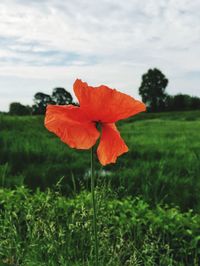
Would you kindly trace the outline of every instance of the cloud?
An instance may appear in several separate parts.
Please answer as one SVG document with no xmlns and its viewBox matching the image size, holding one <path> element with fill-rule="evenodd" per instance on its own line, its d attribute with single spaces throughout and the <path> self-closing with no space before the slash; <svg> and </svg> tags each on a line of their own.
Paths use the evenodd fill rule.
<svg viewBox="0 0 200 266">
<path fill-rule="evenodd" d="M 200 92 L 198 75 L 194 76 L 190 73 L 200 73 L 200 19 L 199 14 L 200 4 L 198 0 L 189 1 L 185 0 L 148 0 L 131 0 L 126 2 L 119 0 L 76 0 L 72 1 L 50 0 L 1 0 L 0 5 L 0 71 L 1 75 L 0 82 L 0 96 L 5 87 L 1 87 L 1 79 L 8 77 L 13 80 L 26 78 L 27 79 L 46 80 L 46 86 L 50 85 L 49 80 L 57 79 L 57 82 L 66 80 L 72 85 L 72 78 L 79 76 L 96 84 L 105 82 L 109 85 L 124 88 L 128 93 L 134 86 L 134 95 L 137 91 L 141 76 L 149 67 L 159 67 L 170 80 L 168 90 L 173 93 L 182 91 L 200 96 Z M 22 83 L 21 91 L 27 90 Z M 6 88 L 10 88 L 8 83 Z M 13 94 L 13 98 L 18 95 Z"/>
</svg>

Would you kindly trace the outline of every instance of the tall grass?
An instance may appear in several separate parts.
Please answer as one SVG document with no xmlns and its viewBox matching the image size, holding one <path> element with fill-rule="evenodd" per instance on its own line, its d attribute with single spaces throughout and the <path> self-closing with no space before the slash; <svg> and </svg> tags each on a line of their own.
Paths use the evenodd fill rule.
<svg viewBox="0 0 200 266">
<path fill-rule="evenodd" d="M 109 181 L 113 189 L 118 192 L 118 197 L 123 197 L 129 195 L 135 195 L 142 196 L 149 203 L 153 205 L 160 203 L 166 203 L 180 206 L 183 211 L 192 208 L 199 212 L 200 208 L 200 183 L 199 179 L 200 173 L 200 158 L 199 154 L 200 146 L 200 112 L 196 111 L 194 112 L 151 114 L 142 114 L 119 124 L 119 127 L 122 135 L 129 147 L 129 152 L 123 156 L 119 158 L 117 164 L 111 165 L 104 168 L 104 172 L 99 165 L 98 172 L 100 182 Z M 18 117 L 6 116 L 0 115 L 0 183 L 5 187 L 13 187 L 16 185 L 24 184 L 33 189 L 39 187 L 43 190 L 54 185 L 63 177 L 62 188 L 65 194 L 71 195 L 76 187 L 77 192 L 83 188 L 90 189 L 90 184 L 88 179 L 89 161 L 89 151 L 79 151 L 70 149 L 56 137 L 45 129 L 43 125 L 43 117 Z"/>
</svg>

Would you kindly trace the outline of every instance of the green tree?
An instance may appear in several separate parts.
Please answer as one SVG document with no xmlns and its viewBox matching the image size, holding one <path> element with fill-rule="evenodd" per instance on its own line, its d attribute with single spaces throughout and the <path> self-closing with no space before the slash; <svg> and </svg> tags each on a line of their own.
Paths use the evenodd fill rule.
<svg viewBox="0 0 200 266">
<path fill-rule="evenodd" d="M 73 100 L 73 99 L 70 93 L 63 88 L 59 87 L 53 89 L 52 98 L 55 102 L 56 104 L 61 105 L 65 105 L 72 104 Z"/>
<path fill-rule="evenodd" d="M 32 110 L 30 106 L 25 106 L 18 102 L 14 102 L 10 104 L 9 109 L 9 114 L 14 115 L 30 115 L 32 112 Z"/>
<path fill-rule="evenodd" d="M 170 111 L 174 111 L 191 110 L 195 110 L 200 109 L 200 98 L 196 97 L 192 97 L 186 94 L 178 94 L 173 96 L 169 95 L 168 94 L 165 100 L 165 110 Z"/>
<path fill-rule="evenodd" d="M 191 98 L 191 109 L 194 110 L 200 109 L 200 98 L 194 96 L 192 97 Z"/>
<path fill-rule="evenodd" d="M 166 96 L 165 91 L 165 89 L 168 83 L 168 79 L 165 76 L 159 69 L 155 68 L 153 69 L 149 69 L 148 72 L 142 75 L 142 82 L 140 87 L 139 88 L 139 93 L 141 96 L 143 101 L 147 106 L 150 111 L 155 111 L 153 112 L 164 110 L 164 105 Z"/>
<path fill-rule="evenodd" d="M 43 92 L 39 92 L 34 95 L 34 102 L 35 104 L 33 106 L 33 114 L 44 114 L 46 110 L 47 105 L 50 104 L 55 104 L 55 103 L 50 95 L 42 93 Z"/>
<path fill-rule="evenodd" d="M 178 94 L 174 96 L 174 107 L 173 109 L 178 111 L 181 110 L 179 111 L 183 110 L 187 110 L 191 109 L 191 97 L 189 95 L 183 94 Z"/>
<path fill-rule="evenodd" d="M 165 109 L 166 111 L 170 111 L 174 110 L 174 96 L 170 95 L 167 95 L 165 99 Z"/>
</svg>

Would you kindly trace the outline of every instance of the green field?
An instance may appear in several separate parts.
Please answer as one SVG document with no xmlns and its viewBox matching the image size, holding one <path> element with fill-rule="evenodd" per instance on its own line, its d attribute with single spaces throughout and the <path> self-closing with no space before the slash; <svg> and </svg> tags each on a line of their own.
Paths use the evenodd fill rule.
<svg viewBox="0 0 200 266">
<path fill-rule="evenodd" d="M 120 157 L 116 164 L 103 167 L 96 163 L 97 188 L 99 201 L 98 208 L 100 239 L 100 253 L 101 265 L 200 265 L 200 133 L 200 111 L 190 112 L 147 114 L 142 114 L 117 124 L 129 148 L 129 152 Z M 90 165 L 90 152 L 70 149 L 56 137 L 45 129 L 43 125 L 43 117 L 20 117 L 0 115 L 0 261 L 6 265 L 92 265 L 92 257 L 93 251 L 91 235 L 91 222 L 92 214 L 91 210 L 90 179 L 89 173 Z"/>
</svg>

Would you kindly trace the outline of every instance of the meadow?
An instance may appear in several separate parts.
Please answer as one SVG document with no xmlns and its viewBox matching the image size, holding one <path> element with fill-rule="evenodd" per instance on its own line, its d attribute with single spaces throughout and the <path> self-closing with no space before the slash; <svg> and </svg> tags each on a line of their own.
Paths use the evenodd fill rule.
<svg viewBox="0 0 200 266">
<path fill-rule="evenodd" d="M 103 167 L 96 161 L 96 167 L 97 186 L 100 247 L 100 265 L 200 265 L 200 133 L 200 111 L 187 112 L 158 113 L 156 114 L 144 113 L 119 123 L 118 127 L 129 148 L 129 152 L 118 159 L 117 163 Z M 39 116 L 23 117 L 0 115 L 0 262 L 4 265 L 93 265 L 93 249 L 91 235 L 91 221 L 92 217 L 90 187 L 90 152 L 70 149 L 56 137 L 45 129 L 43 123 L 44 118 Z"/>
</svg>

